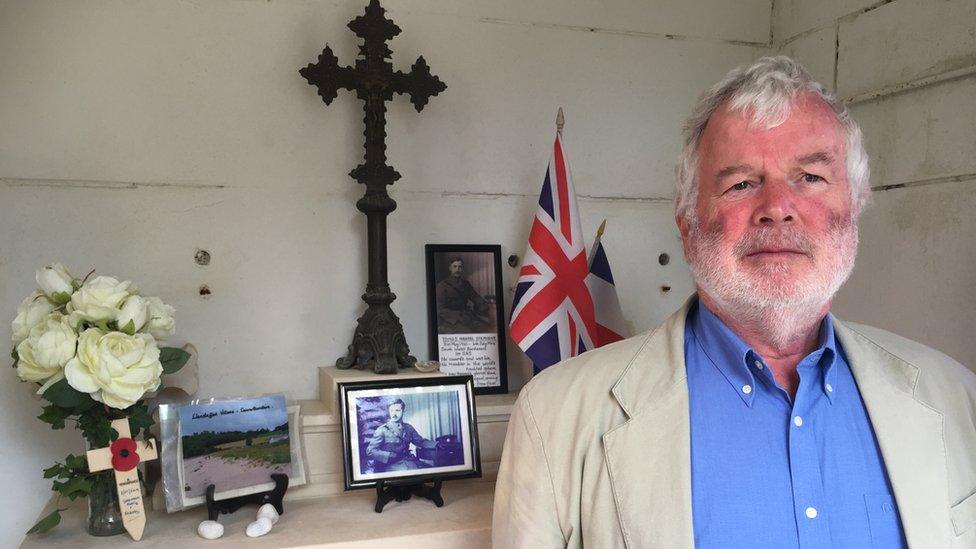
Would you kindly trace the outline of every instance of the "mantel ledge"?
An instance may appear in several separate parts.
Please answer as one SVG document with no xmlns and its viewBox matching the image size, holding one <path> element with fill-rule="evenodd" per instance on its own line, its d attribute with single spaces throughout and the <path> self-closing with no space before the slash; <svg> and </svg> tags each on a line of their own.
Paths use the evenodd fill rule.
<svg viewBox="0 0 976 549">
<path fill-rule="evenodd" d="M 89 536 L 85 530 L 87 507 L 84 498 L 72 502 L 64 513 L 62 522 L 53 532 L 25 537 L 22 547 L 68 548 L 109 547 L 157 548 L 164 549 L 197 547 L 244 546 L 251 548 L 272 548 L 387 549 L 391 547 L 407 547 L 480 549 L 489 547 L 494 482 L 472 479 L 447 482 L 443 485 L 444 506 L 437 509 L 431 501 L 412 499 L 403 503 L 391 502 L 381 514 L 374 513 L 375 490 L 361 490 L 333 496 L 285 502 L 285 513 L 270 534 L 259 538 L 246 538 L 245 529 L 255 517 L 256 507 L 246 507 L 233 514 L 220 516 L 220 521 L 225 527 L 224 536 L 218 540 L 206 540 L 196 535 L 197 525 L 208 516 L 204 507 L 171 514 L 158 510 L 148 511 L 146 530 L 142 541 L 134 542 L 126 534 L 105 538 Z M 53 499 L 39 516 L 49 513 L 55 503 Z"/>
</svg>

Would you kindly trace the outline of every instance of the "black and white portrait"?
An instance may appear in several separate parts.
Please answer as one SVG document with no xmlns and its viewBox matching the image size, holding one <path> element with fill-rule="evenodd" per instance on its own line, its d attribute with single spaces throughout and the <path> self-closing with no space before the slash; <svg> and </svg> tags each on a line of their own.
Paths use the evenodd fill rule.
<svg viewBox="0 0 976 549">
<path fill-rule="evenodd" d="M 448 385 L 431 385 L 414 387 L 360 388 L 349 390 L 345 393 L 344 409 L 347 419 L 350 466 L 349 471 L 356 482 L 420 475 L 438 475 L 472 470 L 474 462 L 471 424 L 472 404 L 467 394 L 469 390 L 466 383 Z"/>
<path fill-rule="evenodd" d="M 435 294 L 438 333 L 445 334 L 470 333 L 488 333 L 496 331 L 496 296 L 494 290 L 494 270 L 493 257 L 490 252 L 463 252 L 451 253 L 434 253 L 436 283 Z"/>
<path fill-rule="evenodd" d="M 507 393 L 507 376 L 504 353 L 505 329 L 503 306 L 499 297 L 502 293 L 500 249 L 499 245 L 440 245 L 428 244 L 426 248 L 428 299 L 430 357 L 440 363 L 441 371 L 450 374 L 471 374 L 478 394 Z"/>
</svg>

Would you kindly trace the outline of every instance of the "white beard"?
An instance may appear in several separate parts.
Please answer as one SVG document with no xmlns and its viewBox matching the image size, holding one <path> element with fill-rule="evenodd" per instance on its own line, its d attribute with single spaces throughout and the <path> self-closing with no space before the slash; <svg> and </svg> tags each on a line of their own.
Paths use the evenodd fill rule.
<svg viewBox="0 0 976 549">
<path fill-rule="evenodd" d="M 697 223 L 690 227 L 687 259 L 696 283 L 701 291 L 708 295 L 725 315 L 764 334 L 769 343 L 782 347 L 802 336 L 805 330 L 816 323 L 835 294 L 852 272 L 856 257 L 858 234 L 856 218 L 849 216 L 830 222 L 825 240 L 821 243 L 792 226 L 776 229 L 763 227 L 745 235 L 729 250 L 722 246 L 720 232 L 702 233 Z M 791 276 L 791 265 L 779 262 L 768 263 L 757 268 L 741 264 L 745 255 L 763 246 L 772 244 L 802 250 L 815 267 L 802 276 Z"/>
</svg>

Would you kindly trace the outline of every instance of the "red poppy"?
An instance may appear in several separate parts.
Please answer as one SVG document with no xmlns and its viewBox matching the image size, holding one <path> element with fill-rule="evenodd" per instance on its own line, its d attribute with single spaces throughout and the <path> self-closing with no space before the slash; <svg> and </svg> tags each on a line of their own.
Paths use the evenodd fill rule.
<svg viewBox="0 0 976 549">
<path fill-rule="evenodd" d="M 120 471 L 129 471 L 136 467 L 140 461 L 140 458 L 136 451 L 137 447 L 136 442 L 131 438 L 119 438 L 112 442 L 110 449 L 112 454 L 112 465 L 115 470 Z"/>
</svg>

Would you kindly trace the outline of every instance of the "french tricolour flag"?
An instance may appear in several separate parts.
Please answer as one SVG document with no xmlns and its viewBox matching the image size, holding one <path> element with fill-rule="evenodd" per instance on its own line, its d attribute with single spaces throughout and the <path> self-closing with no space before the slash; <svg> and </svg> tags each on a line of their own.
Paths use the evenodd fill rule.
<svg viewBox="0 0 976 549">
<path fill-rule="evenodd" d="M 624 339 L 626 335 L 626 322 L 623 316 L 609 263 L 601 239 L 606 226 L 606 220 L 603 220 L 591 249 L 588 262 L 589 268 L 589 273 L 585 281 L 593 300 L 597 327 L 596 346 L 601 346 Z"/>
</svg>

